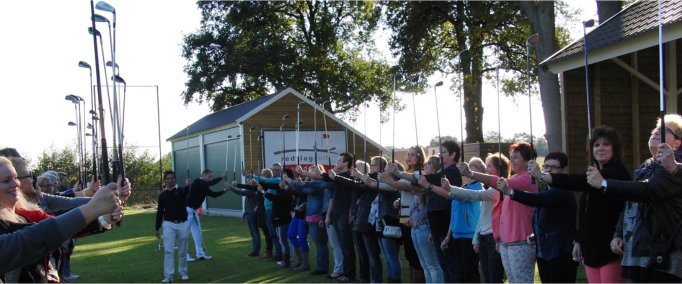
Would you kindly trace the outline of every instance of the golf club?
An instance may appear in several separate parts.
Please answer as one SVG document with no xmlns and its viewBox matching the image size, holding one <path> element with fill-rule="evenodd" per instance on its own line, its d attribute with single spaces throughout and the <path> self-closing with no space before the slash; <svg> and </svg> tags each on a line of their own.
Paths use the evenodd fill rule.
<svg viewBox="0 0 682 284">
<path fill-rule="evenodd" d="M 583 26 L 584 38 L 584 47 L 585 71 L 586 96 L 587 113 L 588 133 L 588 138 L 591 144 L 593 138 L 592 135 L 591 110 L 591 99 L 589 83 L 589 76 L 588 49 L 586 32 L 586 28 L 593 27 L 595 23 L 594 19 L 590 19 L 582 22 Z M 593 151 L 590 150 L 590 156 L 589 163 L 593 165 L 597 165 L 594 156 Z"/>
<path fill-rule="evenodd" d="M 101 158 L 100 160 L 102 179 L 103 184 L 107 184 L 111 181 L 111 177 L 109 171 L 109 163 L 108 158 L 106 138 L 104 125 L 103 108 L 103 102 L 101 90 L 99 62 L 99 57 L 97 47 L 97 38 L 96 33 L 92 33 L 94 53 L 96 76 L 97 97 L 98 99 L 99 113 L 98 117 L 101 136 Z M 94 13 L 95 8 L 94 1 L 90 0 L 91 20 L 91 28 L 94 32 L 95 28 L 95 18 L 94 20 L 95 11 Z"/>
<path fill-rule="evenodd" d="M 660 142 L 665 144 L 665 120 L 664 118 L 666 110 L 665 93 L 666 90 L 665 85 L 664 78 L 665 73 L 664 68 L 664 54 L 663 31 L 662 17 L 661 6 L 661 0 L 658 0 L 658 19 L 659 41 L 659 70 L 660 110 L 660 123 L 661 127 L 660 136 Z"/>
<path fill-rule="evenodd" d="M 94 113 L 95 105 L 94 89 L 93 87 L 92 70 L 91 65 L 84 61 L 79 61 L 78 67 L 83 68 L 87 68 L 89 71 L 89 75 L 90 83 L 89 87 L 90 91 L 91 107 L 90 113 Z M 93 165 L 92 174 L 95 178 L 97 175 L 97 155 L 96 140 L 95 127 L 91 127 L 92 133 L 91 137 L 93 150 Z M 92 124 L 90 125 L 95 125 L 95 118 L 93 114 L 92 119 Z"/>
<path fill-rule="evenodd" d="M 250 171 L 253 176 L 254 171 L 253 170 L 253 165 L 252 142 L 252 132 L 255 128 L 256 127 L 252 126 L 249 129 L 249 149 Z"/>
<path fill-rule="evenodd" d="M 286 148 L 285 135 L 284 131 L 286 126 L 286 120 L 289 116 L 288 112 L 287 114 L 282 115 L 282 125 L 280 126 L 281 138 L 281 143 L 282 147 L 281 152 L 281 158 L 283 165 L 282 169 L 286 168 L 286 159 L 285 154 Z"/>
<path fill-rule="evenodd" d="M 498 169 L 501 169 L 501 162 L 502 158 L 501 149 L 501 125 L 500 104 L 500 94 L 499 73 L 499 66 L 496 66 L 495 70 L 496 74 L 497 88 L 497 109 L 498 131 L 498 166 L 497 164 Z"/>
<path fill-rule="evenodd" d="M 530 136 L 531 159 L 534 160 L 536 156 L 533 154 L 534 144 L 533 140 L 532 117 L 532 107 L 531 85 L 530 80 L 531 80 L 530 57 L 530 44 L 534 44 L 538 42 L 540 38 L 539 34 L 535 34 L 531 36 L 526 40 L 526 53 L 527 63 L 528 81 L 527 79 L 528 85 L 528 96 L 529 114 Z M 531 184 L 535 184 L 535 179 L 531 177 Z"/>
<path fill-rule="evenodd" d="M 379 97 L 378 105 L 379 121 L 379 157 L 381 157 L 383 156 L 382 145 L 382 128 L 381 123 L 382 125 L 381 114 L 382 107 L 383 101 L 387 98 L 385 97 L 387 96 L 383 95 Z M 383 168 L 382 170 L 380 165 L 379 168 L 380 168 L 379 172 L 383 172 Z"/>
<path fill-rule="evenodd" d="M 225 163 L 225 170 L 228 171 L 228 162 L 229 148 L 229 144 L 231 140 L 232 136 L 233 135 L 228 135 L 226 141 L 226 146 Z"/>
<path fill-rule="evenodd" d="M 391 162 L 395 164 L 395 126 L 396 118 L 395 114 L 396 110 L 396 93 L 395 95 L 396 87 L 396 79 L 402 77 L 400 73 L 398 71 L 393 77 L 393 87 L 392 98 L 393 102 L 392 103 L 393 111 L 392 120 L 393 118 L 392 143 L 392 147 L 391 154 L 392 158 Z"/>
<path fill-rule="evenodd" d="M 460 114 L 460 162 L 464 162 L 464 128 L 463 124 L 464 120 L 463 114 L 464 110 L 463 103 L 465 95 L 464 81 L 465 79 L 464 72 L 464 68 L 462 65 L 462 56 L 468 55 L 468 50 L 463 50 L 458 53 L 457 57 L 459 58 L 459 66 L 461 70 L 461 85 L 460 108 L 459 107 Z"/>
<path fill-rule="evenodd" d="M 300 117 L 300 109 L 302 104 L 305 104 L 305 102 L 301 102 L 297 104 L 297 114 L 296 133 L 296 156 L 297 166 L 301 165 L 300 164 L 300 155 L 299 151 L 300 147 L 300 126 L 301 122 Z"/>
<path fill-rule="evenodd" d="M 322 103 L 323 113 L 323 117 L 324 123 L 325 133 L 323 138 L 326 139 L 327 149 L 328 161 L 328 165 L 331 170 L 331 162 L 330 147 L 329 136 L 326 119 L 326 113 L 325 104 L 330 103 L 330 101 L 326 101 Z"/>
<path fill-rule="evenodd" d="M 416 106 L 415 99 L 415 95 L 416 91 L 415 90 L 412 94 L 413 112 L 414 124 L 416 139 L 416 146 L 419 147 L 418 136 L 417 123 Z M 418 166 L 419 175 L 423 174 L 422 173 L 421 169 L 423 165 L 422 164 L 422 159 L 425 157 L 420 157 L 421 155 L 421 151 L 417 151 L 417 159 L 418 163 L 417 168 Z M 416 75 L 412 77 L 410 81 L 414 84 L 418 82 L 418 75 Z"/>
<path fill-rule="evenodd" d="M 439 81 L 434 85 L 434 89 L 435 105 L 437 121 L 438 137 L 438 149 L 441 165 L 443 165 L 443 157 L 441 149 L 440 151 L 441 143 L 441 135 L 440 131 L 439 114 L 438 108 L 437 91 L 437 87 L 442 86 L 443 86 L 443 81 Z"/>
</svg>

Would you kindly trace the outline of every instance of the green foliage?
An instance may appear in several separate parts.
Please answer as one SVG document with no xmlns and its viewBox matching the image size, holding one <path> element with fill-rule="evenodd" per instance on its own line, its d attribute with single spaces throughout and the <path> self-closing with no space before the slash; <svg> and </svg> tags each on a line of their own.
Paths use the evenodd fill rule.
<svg viewBox="0 0 682 284">
<path fill-rule="evenodd" d="M 153 203 L 158 195 L 159 191 L 162 187 L 162 175 L 159 169 L 159 162 L 147 149 L 141 152 L 135 145 L 126 145 L 124 148 L 124 157 L 126 176 L 132 185 L 133 193 L 127 203 L 136 204 L 146 204 Z M 69 178 L 69 184 L 73 186 L 78 176 L 78 165 L 77 150 L 75 146 L 71 147 L 68 146 L 61 149 L 56 149 L 52 147 L 44 151 L 39 157 L 37 164 L 34 168 L 34 173 L 38 175 L 48 170 L 52 170 L 66 172 Z M 166 171 L 171 168 L 171 160 L 170 153 L 163 156 L 163 167 Z M 85 170 L 89 173 L 91 172 L 92 159 L 86 154 Z"/>
<path fill-rule="evenodd" d="M 37 164 L 34 168 L 34 172 L 37 176 L 48 170 L 53 170 L 63 172 L 65 172 L 69 178 L 70 184 L 73 184 L 77 178 L 79 173 L 78 166 L 79 161 L 77 145 L 71 147 L 67 146 L 61 149 L 56 149 L 54 145 L 42 152 L 38 158 Z M 90 160 L 89 164 L 91 164 Z"/>
<path fill-rule="evenodd" d="M 356 107 L 367 98 L 375 98 L 391 92 L 393 73 L 384 60 L 377 60 L 380 56 L 373 43 L 372 35 L 376 29 L 381 10 L 380 5 L 367 1 L 272 1 L 199 1 L 198 5 L 202 14 L 201 29 L 184 37 L 183 56 L 188 62 L 184 70 L 189 76 L 183 96 L 185 103 L 192 101 L 208 102 L 214 111 L 252 100 L 273 91 L 291 87 L 301 92 L 310 99 L 319 98 L 323 101 L 330 100 L 335 103 L 335 109 L 329 104 L 327 109 L 333 112 L 342 112 Z"/>
<path fill-rule="evenodd" d="M 541 157 L 546 155 L 549 153 L 547 140 L 542 136 L 537 136 L 533 135 L 533 147 L 537 150 L 537 155 Z M 508 138 L 502 137 L 501 142 L 504 143 L 514 143 L 522 141 L 526 142 L 530 141 L 530 134 L 523 132 L 521 133 L 515 133 L 512 138 Z M 484 136 L 484 143 L 498 143 L 498 131 L 487 131 Z"/>
<path fill-rule="evenodd" d="M 424 78 L 436 72 L 451 73 L 461 73 L 464 77 L 464 88 L 467 142 L 478 142 L 483 140 L 482 129 L 482 78 L 487 72 L 494 71 L 496 66 L 520 74 L 527 74 L 525 55 L 525 39 L 532 34 L 530 27 L 517 2 L 505 1 L 459 1 L 417 2 L 413 1 L 397 2 L 391 1 L 386 3 L 385 22 L 394 31 L 390 43 L 394 53 L 400 55 L 400 67 L 408 73 L 421 74 Z M 518 92 L 522 85 L 517 85 L 508 91 Z M 458 56 L 463 49 L 469 51 Z"/>
<path fill-rule="evenodd" d="M 441 136 L 440 139 L 441 142 L 448 140 L 451 140 L 457 143 L 459 143 L 459 141 L 457 137 L 447 135 L 445 136 Z M 439 144 L 438 136 L 436 136 L 431 139 L 429 143 L 429 146 L 438 146 Z"/>
</svg>

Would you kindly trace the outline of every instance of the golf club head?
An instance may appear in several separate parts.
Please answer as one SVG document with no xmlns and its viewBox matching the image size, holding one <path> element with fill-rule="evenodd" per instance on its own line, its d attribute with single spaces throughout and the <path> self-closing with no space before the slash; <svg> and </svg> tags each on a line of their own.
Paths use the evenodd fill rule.
<svg viewBox="0 0 682 284">
<path fill-rule="evenodd" d="M 111 61 L 107 61 L 105 64 L 105 66 L 110 67 L 115 66 L 116 70 L 117 69 L 119 68 L 118 64 L 115 64 Z"/>
<path fill-rule="evenodd" d="M 95 21 L 96 22 L 103 22 L 110 23 L 109 20 L 105 17 L 98 14 L 94 14 L 93 18 Z"/>
<path fill-rule="evenodd" d="M 461 57 L 463 55 L 468 55 L 469 51 L 465 49 L 466 50 L 463 50 L 459 52 L 457 57 Z"/>
<path fill-rule="evenodd" d="M 89 34 L 93 34 L 93 31 L 92 27 L 88 27 L 88 30 Z M 95 31 L 95 35 L 97 36 L 101 36 L 100 32 L 96 29 L 94 31 Z"/>
<path fill-rule="evenodd" d="M 586 28 L 591 27 L 593 27 L 595 23 L 594 19 L 589 19 L 591 20 L 584 21 L 582 22 L 584 27 Z"/>
<path fill-rule="evenodd" d="M 71 102 L 76 104 L 76 103 L 80 102 L 79 101 L 78 97 L 72 94 L 68 94 L 70 95 L 65 96 L 65 100 L 71 101 Z"/>
<path fill-rule="evenodd" d="M 126 84 L 125 80 L 121 77 L 117 75 L 113 75 L 112 78 L 112 80 L 118 83 L 121 83 Z"/>
<path fill-rule="evenodd" d="M 115 14 L 115 8 L 109 4 L 103 1 L 99 1 L 95 6 L 96 9 L 108 12 Z"/>
<path fill-rule="evenodd" d="M 79 61 L 78 66 L 82 68 L 86 68 L 91 69 L 91 67 L 87 62 L 83 61 Z"/>
<path fill-rule="evenodd" d="M 537 43 L 540 39 L 540 35 L 536 33 L 529 37 L 526 42 L 527 46 L 529 44 L 533 44 Z M 592 19 L 592 23 L 593 25 L 593 21 Z"/>
</svg>

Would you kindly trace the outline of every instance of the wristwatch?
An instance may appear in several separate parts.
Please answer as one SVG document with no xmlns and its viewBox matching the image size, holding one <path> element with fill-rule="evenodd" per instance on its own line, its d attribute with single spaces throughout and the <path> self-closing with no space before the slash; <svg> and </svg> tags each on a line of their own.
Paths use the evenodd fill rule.
<svg viewBox="0 0 682 284">
<path fill-rule="evenodd" d="M 603 179 L 601 183 L 601 185 L 600 190 L 605 193 L 607 190 L 607 180 Z"/>
</svg>

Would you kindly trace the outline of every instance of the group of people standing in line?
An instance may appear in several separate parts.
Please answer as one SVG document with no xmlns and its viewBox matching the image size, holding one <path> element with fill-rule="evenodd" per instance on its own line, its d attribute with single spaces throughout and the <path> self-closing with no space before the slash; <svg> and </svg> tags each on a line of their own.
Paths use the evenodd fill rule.
<svg viewBox="0 0 682 284">
<path fill-rule="evenodd" d="M 519 142 L 510 146 L 508 157 L 502 153 L 491 153 L 483 160 L 476 157 L 458 164 L 461 148 L 453 141 L 443 141 L 440 146 L 440 155 L 427 156 L 421 146 L 410 147 L 405 168 L 399 163 L 389 163 L 383 156 L 372 157 L 368 162 L 357 160 L 349 153 L 341 153 L 333 169 L 326 172 L 321 165 L 312 165 L 308 170 L 284 168 L 278 163 L 256 175 L 246 175 L 246 184 L 225 182 L 226 190 L 245 197 L 245 216 L 252 236 L 253 250 L 247 255 L 254 258 L 260 254 L 260 228 L 264 233 L 266 241 L 265 257 L 277 261 L 280 268 L 294 267 L 295 272 L 313 269 L 312 274 L 326 275 L 338 282 L 400 282 L 402 269 L 398 253 L 402 243 L 409 264 L 411 282 L 503 282 L 505 278 L 511 283 L 534 281 L 536 262 L 542 282 L 575 282 L 577 267 L 582 261 L 589 282 L 680 282 L 682 278 L 682 235 L 679 231 L 682 224 L 682 158 L 679 149 L 682 144 L 682 116 L 666 115 L 663 127 L 658 122 L 649 139 L 651 157 L 634 171 L 634 181 L 622 161 L 623 140 L 616 129 L 605 126 L 594 127 L 589 145 L 592 163 L 583 174 L 568 174 L 568 156 L 560 152 L 548 153 L 541 167 L 535 160 L 536 152 L 529 143 Z M 408 218 L 401 223 L 400 214 L 401 194 L 411 196 Z M 310 265 L 308 233 L 316 247 L 316 264 Z M 332 250 L 334 266 L 330 269 L 328 243 Z M 386 228 L 401 227 L 400 234 L 388 232 Z M 578 202 L 573 192 L 582 192 Z M 381 278 L 385 268 L 388 279 Z M 356 274 L 356 259 L 360 269 Z"/>
</svg>

